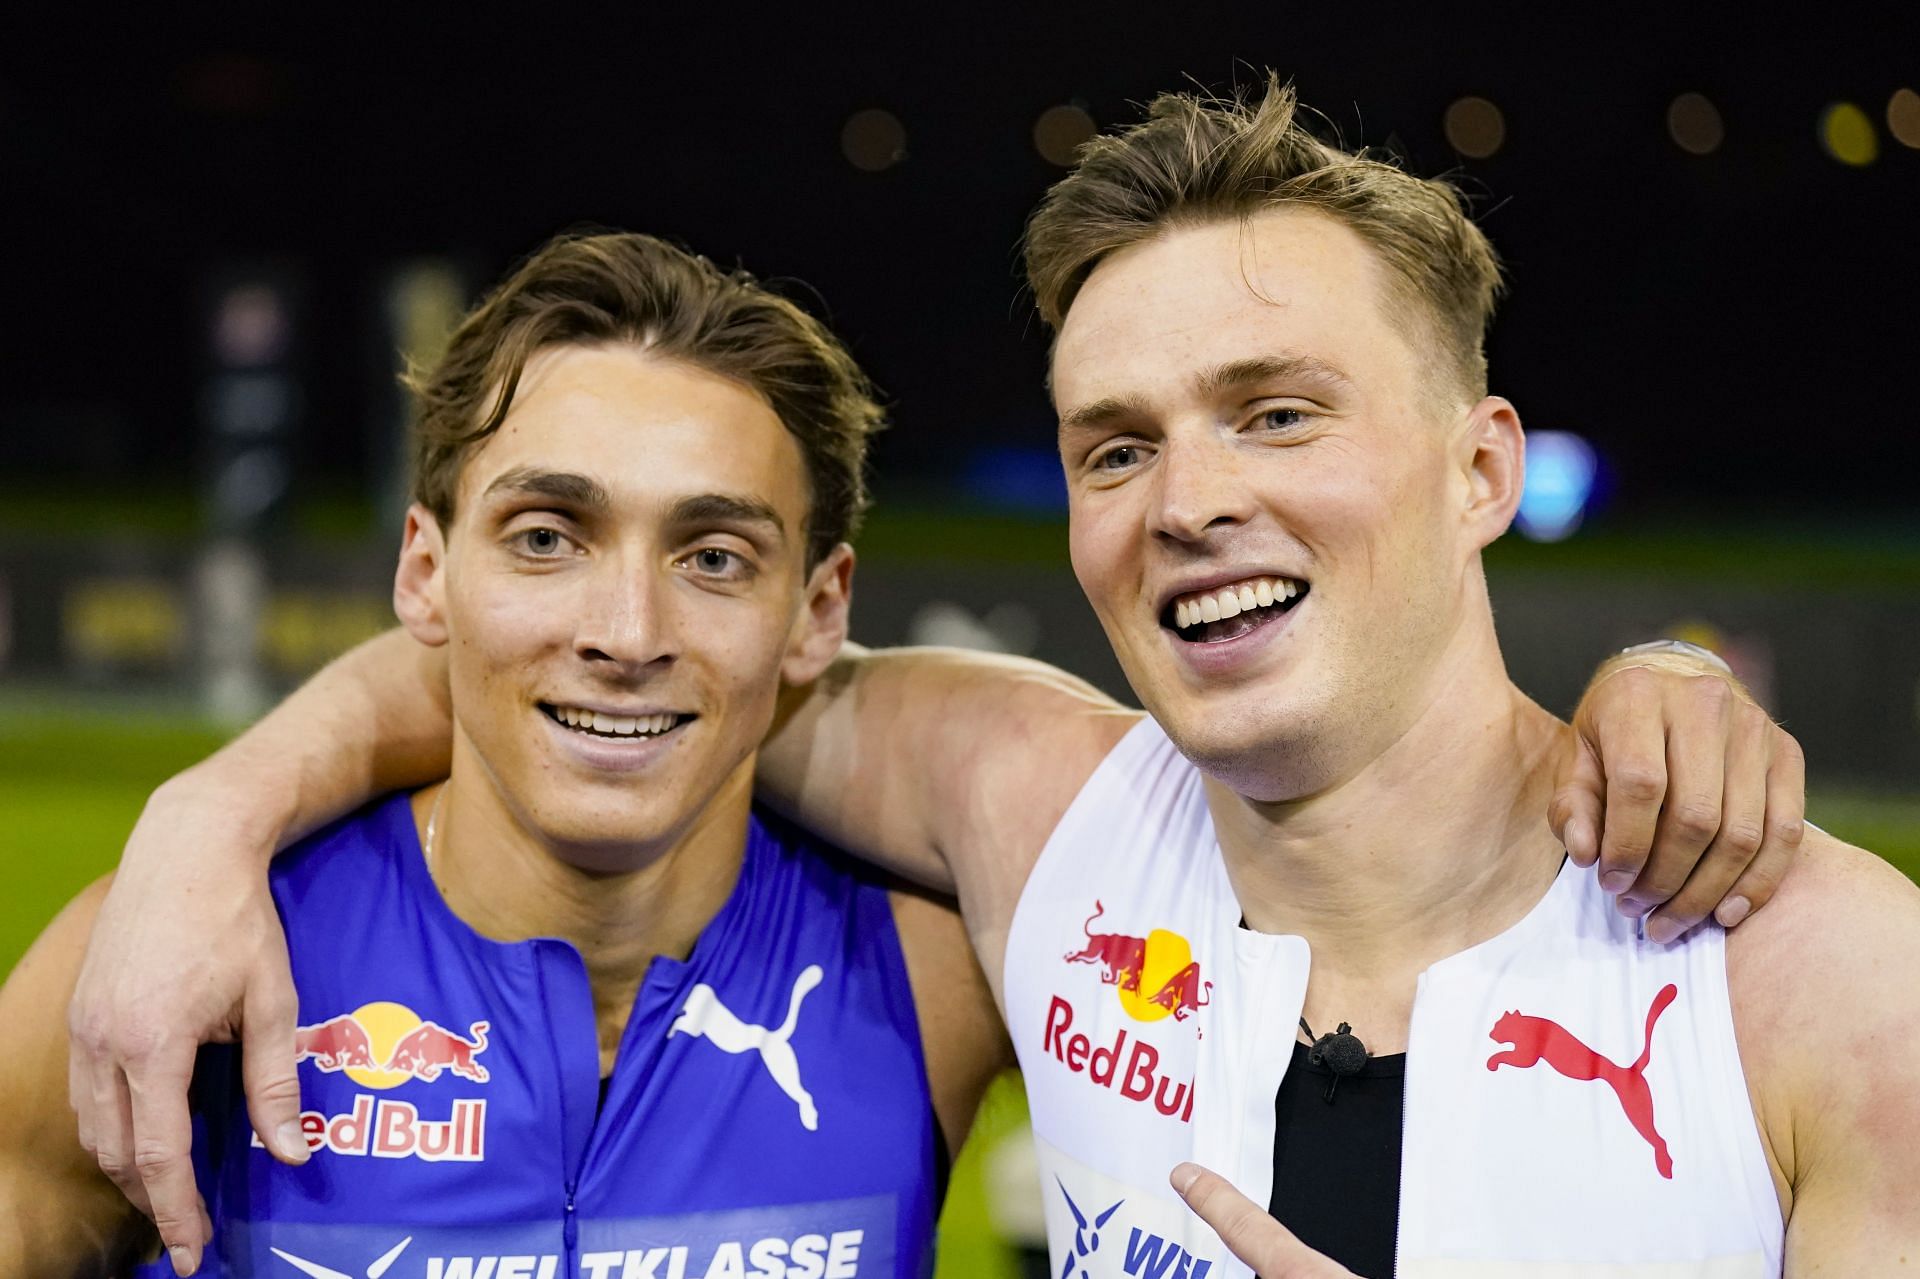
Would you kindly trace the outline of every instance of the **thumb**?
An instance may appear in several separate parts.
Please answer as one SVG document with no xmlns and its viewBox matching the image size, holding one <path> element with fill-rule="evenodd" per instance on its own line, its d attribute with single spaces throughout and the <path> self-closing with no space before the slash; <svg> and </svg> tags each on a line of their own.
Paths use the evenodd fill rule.
<svg viewBox="0 0 1920 1279">
<path fill-rule="evenodd" d="M 1220 1176 L 1189 1162 L 1175 1167 L 1169 1180 L 1191 1209 L 1216 1232 L 1234 1255 L 1265 1279 L 1357 1279 L 1349 1270 L 1300 1242 L 1290 1231 Z"/>
<path fill-rule="evenodd" d="M 1599 854 L 1599 830 L 1605 807 L 1605 776 L 1598 754 L 1584 732 L 1575 731 L 1569 752 L 1559 771 L 1558 785 L 1549 806 L 1549 825 L 1567 850 L 1570 858 L 1577 866 L 1586 867 L 1593 865 Z"/>
<path fill-rule="evenodd" d="M 241 1031 L 243 1084 L 251 1123 L 271 1152 L 283 1162 L 296 1165 L 305 1163 L 311 1154 L 301 1126 L 299 1083 L 295 1055 L 297 1000 L 288 969 L 283 965 L 273 965 L 267 973 L 256 973 L 246 993 Z"/>
</svg>

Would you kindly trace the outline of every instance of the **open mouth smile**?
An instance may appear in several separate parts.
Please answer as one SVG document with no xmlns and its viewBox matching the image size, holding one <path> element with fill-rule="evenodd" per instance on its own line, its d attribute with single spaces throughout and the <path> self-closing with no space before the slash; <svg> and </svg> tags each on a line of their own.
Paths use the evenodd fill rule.
<svg viewBox="0 0 1920 1279">
<path fill-rule="evenodd" d="M 620 715 L 591 709 L 542 702 L 538 704 L 541 711 L 557 723 L 576 732 L 603 739 L 624 740 L 652 739 L 661 737 L 698 718 L 690 713 L 663 712 L 634 715 Z"/>
<path fill-rule="evenodd" d="M 1184 642 L 1200 644 L 1219 643 L 1237 639 L 1274 621 L 1297 606 L 1311 590 L 1306 582 L 1278 576 L 1258 576 L 1204 591 L 1181 595 L 1170 601 L 1161 614 L 1161 623 Z"/>
</svg>

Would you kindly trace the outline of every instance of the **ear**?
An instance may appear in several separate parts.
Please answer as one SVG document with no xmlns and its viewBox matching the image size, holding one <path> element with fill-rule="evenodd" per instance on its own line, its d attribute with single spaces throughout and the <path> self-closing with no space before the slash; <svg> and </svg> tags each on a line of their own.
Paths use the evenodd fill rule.
<svg viewBox="0 0 1920 1279">
<path fill-rule="evenodd" d="M 444 605 L 445 547 L 443 533 L 435 516 L 417 502 L 408 508 L 402 545 L 394 581 L 393 601 L 396 615 L 415 640 L 430 646 L 445 646 L 449 637 Z"/>
<path fill-rule="evenodd" d="M 1481 399 L 1467 414 L 1459 440 L 1458 458 L 1466 489 L 1466 502 L 1462 510 L 1465 531 L 1475 549 L 1483 548 L 1505 533 L 1518 508 L 1525 477 L 1525 437 L 1516 409 L 1505 398 L 1491 396 Z"/>
<path fill-rule="evenodd" d="M 848 638 L 854 553 L 849 544 L 839 543 L 810 573 L 802 608 L 791 633 L 781 669 L 782 680 L 789 685 L 804 685 L 818 678 L 839 653 Z"/>
</svg>

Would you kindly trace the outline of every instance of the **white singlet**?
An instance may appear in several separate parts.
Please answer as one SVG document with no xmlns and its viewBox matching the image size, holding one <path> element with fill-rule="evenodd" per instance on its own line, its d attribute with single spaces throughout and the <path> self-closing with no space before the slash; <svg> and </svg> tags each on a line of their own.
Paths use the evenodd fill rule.
<svg viewBox="0 0 1920 1279">
<path fill-rule="evenodd" d="M 1431 966 L 1419 979 L 1409 1034 L 1396 1273 L 1403 1279 L 1527 1276 L 1573 1279 L 1743 1279 L 1780 1273 L 1784 1227 L 1734 1040 L 1721 931 L 1710 925 L 1667 947 L 1644 941 L 1587 872 L 1567 864 L 1539 903 L 1507 932 Z M 1262 1205 L 1271 1194 L 1276 1092 L 1290 1058 L 1310 967 L 1305 939 L 1243 929 L 1198 773 L 1150 718 L 1129 733 L 1096 770 L 1047 842 L 1016 908 L 1006 951 L 1006 1013 L 1025 1078 L 1040 1157 L 1053 1273 L 1071 1279 L 1235 1279 L 1250 1274 L 1169 1188 L 1168 1172 L 1185 1159 L 1213 1168 Z"/>
</svg>

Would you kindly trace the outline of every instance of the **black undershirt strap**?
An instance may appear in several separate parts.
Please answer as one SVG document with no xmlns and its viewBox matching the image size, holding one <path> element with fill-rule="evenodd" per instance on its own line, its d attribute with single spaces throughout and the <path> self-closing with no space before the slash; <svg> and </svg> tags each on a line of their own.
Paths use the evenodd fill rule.
<svg viewBox="0 0 1920 1279">
<path fill-rule="evenodd" d="M 1357 1073 L 1342 1077 L 1332 1102 L 1326 1099 L 1334 1077 L 1328 1066 L 1308 1062 L 1309 1045 L 1295 1042 L 1291 1062 L 1276 1096 L 1276 1129 L 1271 1213 L 1307 1244 L 1369 1279 L 1392 1279 L 1397 1225 L 1402 1138 L 1405 1054 L 1369 1058 Z"/>
</svg>

